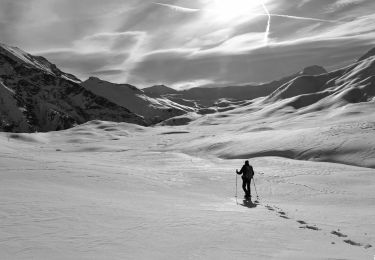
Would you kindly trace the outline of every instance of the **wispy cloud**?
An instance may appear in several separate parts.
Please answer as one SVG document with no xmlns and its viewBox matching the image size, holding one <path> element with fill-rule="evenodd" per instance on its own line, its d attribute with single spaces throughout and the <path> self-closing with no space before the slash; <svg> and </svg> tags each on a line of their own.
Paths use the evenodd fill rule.
<svg viewBox="0 0 375 260">
<path fill-rule="evenodd" d="M 280 17 L 292 19 L 301 20 L 311 21 L 322 22 L 333 23 L 340 22 L 340 20 L 332 20 L 322 19 L 310 17 L 305 17 L 289 15 L 278 14 L 274 14 L 270 13 L 266 15 L 268 15 L 272 17 Z M 263 14 L 259 14 L 257 15 L 261 15 Z"/>
<path fill-rule="evenodd" d="M 263 0 L 260 0 L 262 6 L 266 14 L 268 19 L 267 21 L 267 25 L 265 33 L 265 38 L 264 36 L 265 44 L 267 45 L 269 40 L 269 36 L 271 24 L 271 17 L 270 13 Z"/>
<path fill-rule="evenodd" d="M 78 1 L 72 0 L 1 0 L 0 5 L 0 39 L 6 43 L 18 46 L 30 52 L 45 56 L 64 70 L 76 74 L 83 79 L 91 75 L 98 75 L 107 80 L 137 84 L 141 87 L 157 83 L 163 83 L 183 87 L 205 84 L 232 84 L 248 82 L 272 80 L 278 77 L 312 64 L 321 64 L 329 67 L 343 63 L 358 56 L 374 43 L 375 19 L 374 12 L 375 0 L 303 0 L 299 1 L 281 0 L 235 0 L 159 0 L 155 1 L 131 0 L 82 0 Z"/>
<path fill-rule="evenodd" d="M 168 4 L 162 3 L 154 2 L 155 5 L 157 5 L 161 6 L 166 7 L 174 11 L 189 13 L 196 12 L 200 11 L 200 9 L 188 8 L 175 5 Z"/>
<path fill-rule="evenodd" d="M 367 0 L 337 0 L 337 1 L 330 5 L 329 8 L 334 9 L 338 9 L 343 8 L 347 6 L 351 6 L 360 4 L 365 2 Z"/>
<path fill-rule="evenodd" d="M 138 43 L 144 36 L 144 32 L 138 31 L 129 31 L 125 32 L 121 32 L 99 33 L 87 36 L 74 42 L 73 50 L 78 51 L 84 53 L 99 52 L 97 51 L 108 52 L 115 52 L 119 53 L 126 52 L 130 52 Z"/>
</svg>

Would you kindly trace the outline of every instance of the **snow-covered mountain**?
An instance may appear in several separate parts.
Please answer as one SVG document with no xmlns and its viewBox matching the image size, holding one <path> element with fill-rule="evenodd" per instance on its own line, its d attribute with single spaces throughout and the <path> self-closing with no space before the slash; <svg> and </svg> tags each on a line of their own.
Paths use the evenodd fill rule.
<svg viewBox="0 0 375 260">
<path fill-rule="evenodd" d="M 164 86 L 155 86 L 144 89 L 145 92 L 153 94 L 155 93 L 168 98 L 178 103 L 185 104 L 195 102 L 205 109 L 208 107 L 212 106 L 221 99 L 228 99 L 237 101 L 250 100 L 260 97 L 266 96 L 270 94 L 282 85 L 299 76 L 304 75 L 317 75 L 327 73 L 327 71 L 321 66 L 314 65 L 307 67 L 300 71 L 294 74 L 275 81 L 257 85 L 227 86 L 229 87 L 200 87 L 176 92 Z"/>
<path fill-rule="evenodd" d="M 235 86 L 208 88 L 195 88 L 187 90 L 178 91 L 163 85 L 159 85 L 141 90 L 129 84 L 116 84 L 91 77 L 83 83 L 73 75 L 63 72 L 43 57 L 33 56 L 17 48 L 0 44 L 0 118 L 0 129 L 7 131 L 18 131 L 27 132 L 65 129 L 94 119 L 121 122 L 129 122 L 144 125 L 154 124 L 167 120 L 166 124 L 187 124 L 197 118 L 197 114 L 203 115 L 232 110 L 238 107 L 249 106 L 256 101 L 257 109 L 265 109 L 269 112 L 278 111 L 283 108 L 288 107 L 304 112 L 312 112 L 330 107 L 335 107 L 346 104 L 370 101 L 374 99 L 374 93 L 375 49 L 370 50 L 356 62 L 344 68 L 328 73 L 323 67 L 315 65 L 305 68 L 301 71 L 294 74 L 272 82 L 257 85 Z"/>
<path fill-rule="evenodd" d="M 375 96 L 375 47 L 356 62 L 348 66 L 329 73 L 318 75 L 302 75 L 291 80 L 281 86 L 266 98 L 266 103 L 272 103 L 279 102 L 284 107 L 288 106 L 297 109 L 304 108 L 304 112 L 311 112 L 328 108 L 342 106 L 351 103 L 356 103 L 373 101 Z"/>
<path fill-rule="evenodd" d="M 336 107 L 343 106 L 350 103 L 356 103 L 373 101 L 375 97 L 375 48 L 369 51 L 355 62 L 345 67 L 328 73 L 323 67 L 315 65 L 305 68 L 299 72 L 276 81 L 255 86 L 232 86 L 221 88 L 195 88 L 174 93 L 165 91 L 165 87 L 161 88 L 160 93 L 163 89 L 165 93 L 160 95 L 169 99 L 186 104 L 195 102 L 199 114 L 209 114 L 233 110 L 240 106 L 249 106 L 252 111 L 262 109 L 268 112 L 277 112 L 281 109 L 288 108 L 294 109 L 297 113 L 306 113 Z M 159 87 L 152 87 L 154 93 L 158 93 Z M 254 106 L 250 105 L 255 102 Z"/>
<path fill-rule="evenodd" d="M 85 89 L 79 83 L 81 81 L 74 76 L 63 72 L 43 57 L 33 56 L 17 48 L 0 44 L 0 90 L 1 94 L 0 101 L 0 129 L 8 131 L 18 131 L 23 132 L 46 131 L 65 129 L 69 128 L 77 124 L 83 123 L 95 119 L 106 120 L 120 122 L 129 122 L 143 125 L 146 124 L 143 118 L 131 112 L 126 108 L 118 105 Z"/>
<path fill-rule="evenodd" d="M 172 88 L 168 87 L 164 85 L 156 85 L 151 87 L 145 88 L 143 89 L 144 93 L 151 97 L 160 97 L 164 95 L 171 94 L 178 94 L 178 91 Z"/>
<path fill-rule="evenodd" d="M 97 95 L 105 98 L 120 106 L 126 107 L 131 111 L 143 117 L 147 123 L 152 124 L 161 122 L 161 121 L 193 111 L 193 108 L 183 105 L 177 103 L 165 98 L 155 96 L 155 98 L 145 94 L 145 92 L 129 84 L 117 84 L 102 80 L 95 77 L 91 77 L 80 85 L 86 89 Z"/>
<path fill-rule="evenodd" d="M 242 108 L 252 112 L 260 111 L 262 116 L 269 115 L 273 113 L 282 114 L 286 111 L 287 114 L 298 116 L 300 114 L 313 113 L 320 111 L 352 104 L 367 102 L 373 103 L 375 100 L 375 48 L 368 52 L 357 61 L 352 64 L 340 69 L 328 73 L 324 68 L 315 65 L 308 67 L 297 73 L 279 80 L 256 86 L 236 86 L 221 88 L 197 88 L 178 92 L 178 94 L 167 94 L 161 95 L 177 102 L 196 102 L 197 113 L 202 115 L 211 114 L 235 110 L 242 107 Z M 181 116 L 167 120 L 169 125 L 175 125 L 188 124 L 196 119 L 196 116 L 182 117 Z"/>
</svg>

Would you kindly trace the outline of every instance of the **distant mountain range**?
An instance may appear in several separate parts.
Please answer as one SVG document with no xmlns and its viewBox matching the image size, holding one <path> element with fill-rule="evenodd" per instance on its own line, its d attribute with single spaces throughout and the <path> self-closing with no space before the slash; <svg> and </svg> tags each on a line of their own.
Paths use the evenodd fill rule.
<svg viewBox="0 0 375 260">
<path fill-rule="evenodd" d="M 254 85 L 230 86 L 226 87 L 194 88 L 188 90 L 178 91 L 167 87 L 163 85 L 155 86 L 143 89 L 146 93 L 155 97 L 166 97 L 178 103 L 188 104 L 187 100 L 196 102 L 203 108 L 214 105 L 219 99 L 242 100 L 251 100 L 257 98 L 266 96 L 270 94 L 282 85 L 295 78 L 302 75 L 317 75 L 327 73 L 327 71 L 321 66 L 314 65 L 306 68 L 301 71 L 294 74 L 272 82 L 262 84 Z"/>
<path fill-rule="evenodd" d="M 116 84 L 92 77 L 82 83 L 76 76 L 62 72 L 45 58 L 31 55 L 17 48 L 0 44 L 0 130 L 16 132 L 28 132 L 61 130 L 95 119 L 108 121 L 127 122 L 143 125 L 151 125 L 163 122 L 170 124 L 177 122 L 185 124 L 189 122 L 186 115 L 193 120 L 196 116 L 213 113 L 226 111 L 258 101 L 265 106 L 284 107 L 288 106 L 298 110 L 306 111 L 351 103 L 374 101 L 375 92 L 375 47 L 352 64 L 346 67 L 329 73 L 322 67 L 316 65 L 308 67 L 297 73 L 269 83 L 254 85 L 202 88 L 196 88 L 180 91 L 161 85 L 153 86 L 142 90 L 128 84 Z"/>
</svg>

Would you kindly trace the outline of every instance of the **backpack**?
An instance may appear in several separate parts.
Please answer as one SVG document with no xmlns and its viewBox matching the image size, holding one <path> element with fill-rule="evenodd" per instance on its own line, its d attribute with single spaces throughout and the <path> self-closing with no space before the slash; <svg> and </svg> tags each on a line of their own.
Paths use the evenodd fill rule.
<svg viewBox="0 0 375 260">
<path fill-rule="evenodd" d="M 249 165 L 244 165 L 243 168 L 243 176 L 247 179 L 251 179 L 254 175 L 253 167 Z"/>
</svg>

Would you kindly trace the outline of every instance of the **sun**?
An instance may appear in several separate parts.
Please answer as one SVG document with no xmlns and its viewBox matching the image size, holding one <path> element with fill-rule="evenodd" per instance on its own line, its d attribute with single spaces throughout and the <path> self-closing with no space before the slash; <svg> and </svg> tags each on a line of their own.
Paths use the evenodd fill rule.
<svg viewBox="0 0 375 260">
<path fill-rule="evenodd" d="M 252 14 L 262 12 L 262 3 L 258 0 L 209 0 L 206 7 L 209 13 L 214 16 L 219 20 L 224 22 L 229 21 L 236 19 L 240 19 L 239 18 L 252 16 Z"/>
</svg>

